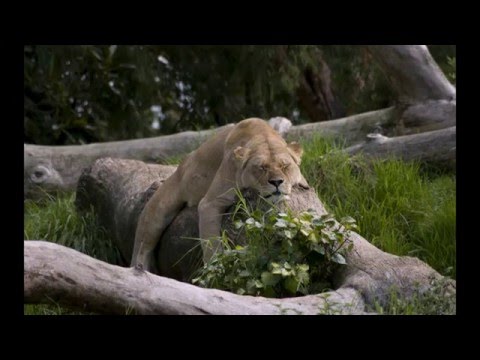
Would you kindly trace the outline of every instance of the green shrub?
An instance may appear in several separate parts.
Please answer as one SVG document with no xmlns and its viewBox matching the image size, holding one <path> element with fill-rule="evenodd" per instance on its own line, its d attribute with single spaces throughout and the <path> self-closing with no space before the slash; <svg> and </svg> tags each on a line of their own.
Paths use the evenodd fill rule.
<svg viewBox="0 0 480 360">
<path fill-rule="evenodd" d="M 250 207 L 240 193 L 237 193 L 240 199 L 233 217 L 235 226 L 238 230 L 243 231 L 247 241 L 246 246 L 234 245 L 227 239 L 226 233 L 222 235 L 223 252 L 216 253 L 209 263 L 202 268 L 193 282 L 203 287 L 212 287 L 235 292 L 239 294 L 258 295 L 270 297 L 283 297 L 323 292 L 331 287 L 329 279 L 334 269 L 346 263 L 344 255 L 354 245 L 348 241 L 348 231 L 357 227 L 353 218 L 343 218 L 340 225 L 331 215 L 318 216 L 312 209 L 295 215 L 290 209 L 282 212 L 273 206 L 267 211 L 262 211 L 258 208 L 254 209 Z"/>
</svg>

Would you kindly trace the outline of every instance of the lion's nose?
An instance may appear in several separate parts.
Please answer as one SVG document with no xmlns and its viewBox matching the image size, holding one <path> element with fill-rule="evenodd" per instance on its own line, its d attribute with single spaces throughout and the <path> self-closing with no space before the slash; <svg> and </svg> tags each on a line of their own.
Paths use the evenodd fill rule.
<svg viewBox="0 0 480 360">
<path fill-rule="evenodd" d="M 268 182 L 278 188 L 283 182 L 283 180 L 281 179 L 276 179 L 274 180 L 268 180 Z"/>
</svg>

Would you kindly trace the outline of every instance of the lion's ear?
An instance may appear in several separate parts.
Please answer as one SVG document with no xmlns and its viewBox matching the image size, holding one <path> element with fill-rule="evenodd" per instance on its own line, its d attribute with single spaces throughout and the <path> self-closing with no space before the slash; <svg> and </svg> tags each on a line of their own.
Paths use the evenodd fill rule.
<svg viewBox="0 0 480 360">
<path fill-rule="evenodd" d="M 300 144 L 296 142 L 292 142 L 288 144 L 287 147 L 294 159 L 297 164 L 299 165 L 301 161 L 301 158 L 303 154 L 303 150 Z"/>
<path fill-rule="evenodd" d="M 241 146 L 238 146 L 238 147 L 234 149 L 234 153 L 235 157 L 239 160 L 245 160 L 249 153 L 249 149 Z"/>
</svg>

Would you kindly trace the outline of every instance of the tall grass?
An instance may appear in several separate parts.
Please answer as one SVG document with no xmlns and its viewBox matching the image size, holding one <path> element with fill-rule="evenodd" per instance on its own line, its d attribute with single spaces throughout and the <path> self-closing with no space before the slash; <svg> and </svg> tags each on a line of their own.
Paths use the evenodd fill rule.
<svg viewBox="0 0 480 360">
<path fill-rule="evenodd" d="M 104 229 L 98 226 L 96 221 L 94 212 L 89 212 L 82 216 L 77 213 L 74 204 L 75 194 L 71 193 L 57 198 L 51 197 L 38 203 L 28 200 L 24 203 L 24 236 L 25 240 L 46 240 L 69 247 L 106 262 L 114 263 L 118 261 L 120 255 L 117 249 L 113 245 Z"/>
<path fill-rule="evenodd" d="M 331 212 L 338 217 L 351 216 L 357 220 L 361 235 L 383 250 L 394 254 L 417 256 L 441 273 L 455 277 L 456 257 L 456 182 L 454 174 L 426 174 L 417 162 L 408 163 L 398 160 L 379 160 L 370 162 L 360 156 L 350 157 L 339 151 L 341 146 L 320 138 L 315 138 L 303 144 L 305 151 L 301 170 L 310 184 L 315 187 L 320 198 Z"/>
<path fill-rule="evenodd" d="M 76 212 L 74 204 L 75 194 L 67 194 L 57 198 L 51 196 L 40 202 L 36 202 L 29 200 L 25 201 L 24 206 L 24 240 L 46 240 L 75 249 L 103 261 L 115 263 L 120 259 L 119 251 L 114 247 L 104 229 L 98 226 L 95 220 L 95 215 L 92 211 L 82 216 Z M 52 302 L 50 305 L 24 305 L 24 314 L 36 315 L 65 314 L 75 314 L 79 313 L 66 310 Z"/>
</svg>

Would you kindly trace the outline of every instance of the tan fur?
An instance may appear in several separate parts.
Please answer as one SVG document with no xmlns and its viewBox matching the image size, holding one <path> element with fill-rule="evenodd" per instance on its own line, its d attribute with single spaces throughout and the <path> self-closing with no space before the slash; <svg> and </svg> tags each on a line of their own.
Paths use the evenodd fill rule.
<svg viewBox="0 0 480 360">
<path fill-rule="evenodd" d="M 235 201 L 235 188 L 243 189 L 252 188 L 258 191 L 262 196 L 274 198 L 290 194 L 293 185 L 298 184 L 304 187 L 308 186 L 299 169 L 302 150 L 298 143 L 287 144 L 279 134 L 261 119 L 251 118 L 225 128 L 189 155 L 149 200 L 139 218 L 135 239 L 132 266 L 142 265 L 145 270 L 154 271 L 153 252 L 164 230 L 184 206 L 198 206 L 199 214 L 199 228 L 200 238 L 207 239 L 219 236 L 221 231 L 221 216 Z M 206 263 L 215 252 L 220 249 L 220 241 L 214 240 L 210 247 L 202 241 L 204 260 Z"/>
</svg>

